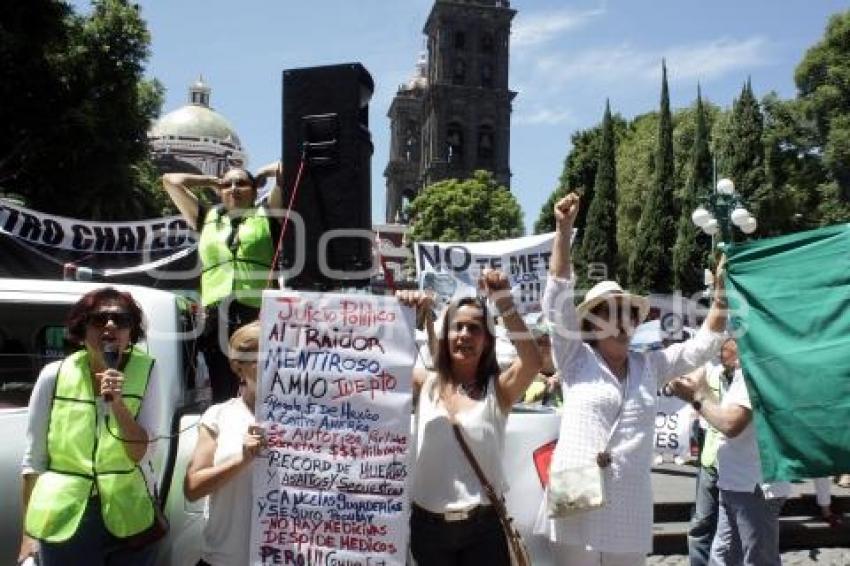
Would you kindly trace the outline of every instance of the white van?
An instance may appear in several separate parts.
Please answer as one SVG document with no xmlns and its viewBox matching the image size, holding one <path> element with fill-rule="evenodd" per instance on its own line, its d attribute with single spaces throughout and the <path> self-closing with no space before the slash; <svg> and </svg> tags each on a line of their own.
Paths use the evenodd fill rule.
<svg viewBox="0 0 850 566">
<path fill-rule="evenodd" d="M 169 535 L 160 543 L 158 565 L 194 566 L 200 556 L 204 500 L 191 503 L 184 498 L 182 488 L 185 469 L 195 445 L 197 423 L 206 392 L 195 386 L 207 382 L 205 370 L 198 368 L 195 346 L 196 330 L 194 303 L 174 293 L 143 287 L 115 285 L 120 289 L 130 292 L 144 311 L 147 323 L 147 338 L 141 344 L 156 360 L 161 378 L 172 377 L 162 389 L 159 434 L 169 436 L 153 444 L 148 453 L 154 472 L 154 479 L 170 523 Z M 9 279 L 0 279 L 0 428 L 4 440 L 0 446 L 0 501 L 4 501 L 5 516 L 0 521 L 0 564 L 15 564 L 21 536 L 21 489 L 20 466 L 24 445 L 29 395 L 42 366 L 64 356 L 64 321 L 69 309 L 83 294 L 105 284 L 60 281 Z M 507 495 L 508 508 L 530 548 L 534 565 L 551 564 L 547 539 L 531 535 L 542 494 L 542 487 L 532 458 L 535 450 L 557 438 L 559 417 L 549 409 L 525 409 L 516 411 L 509 419 L 506 440 L 505 472 L 511 487 Z"/>
</svg>

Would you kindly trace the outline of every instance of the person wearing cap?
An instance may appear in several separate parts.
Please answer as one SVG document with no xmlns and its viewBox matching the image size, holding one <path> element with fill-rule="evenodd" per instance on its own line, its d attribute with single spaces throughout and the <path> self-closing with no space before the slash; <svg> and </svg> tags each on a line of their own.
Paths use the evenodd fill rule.
<svg viewBox="0 0 850 566">
<path fill-rule="evenodd" d="M 181 173 L 168 173 L 162 176 L 163 187 L 190 227 L 199 231 L 198 254 L 202 269 L 200 296 L 206 314 L 204 331 L 200 343 L 209 372 L 213 403 L 223 402 L 235 396 L 238 380 L 231 370 L 228 358 L 224 353 L 227 349 L 227 341 L 236 329 L 258 318 L 262 290 L 267 287 L 281 227 L 270 211 L 282 208 L 282 167 L 278 161 L 259 169 L 256 176 L 242 168 L 232 167 L 222 177 Z M 222 203 L 212 207 L 205 206 L 192 191 L 206 187 L 214 188 Z M 264 205 L 255 206 L 258 190 L 269 177 L 275 177 L 276 182 Z"/>
<path fill-rule="evenodd" d="M 579 196 L 572 192 L 554 206 L 556 229 L 547 284 L 543 299 L 543 313 L 553 325 L 552 341 L 555 364 L 563 379 L 564 401 L 559 441 L 552 458 L 552 470 L 596 464 L 603 469 L 607 504 L 603 507 L 547 521 L 546 527 L 557 563 L 572 565 L 642 565 L 652 546 L 652 509 L 651 468 L 657 390 L 668 381 L 705 363 L 718 351 L 726 321 L 726 308 L 722 293 L 718 293 L 704 325 L 692 339 L 662 349 L 644 352 L 629 352 L 629 343 L 636 326 L 646 319 L 650 305 L 646 298 L 626 292 L 615 281 L 602 281 L 590 289 L 579 306 L 574 306 L 574 282 L 570 251 L 570 240 L 579 206 Z M 715 278 L 722 292 L 722 274 Z"/>
</svg>

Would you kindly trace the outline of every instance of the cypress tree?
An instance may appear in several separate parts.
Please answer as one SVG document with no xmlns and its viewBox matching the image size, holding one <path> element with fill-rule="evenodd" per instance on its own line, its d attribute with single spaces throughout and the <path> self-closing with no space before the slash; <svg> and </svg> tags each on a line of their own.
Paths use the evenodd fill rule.
<svg viewBox="0 0 850 566">
<path fill-rule="evenodd" d="M 614 128 L 610 110 L 610 105 L 607 100 L 603 121 L 598 156 L 598 163 L 591 200 L 583 205 L 588 209 L 584 234 L 578 249 L 576 264 L 582 268 L 576 272 L 579 274 L 579 286 L 586 288 L 593 283 L 587 279 L 590 264 L 604 265 L 606 270 L 606 280 L 615 278 L 617 267 L 617 221 L 616 216 L 617 208 L 615 138 Z"/>
<path fill-rule="evenodd" d="M 673 252 L 674 280 L 675 288 L 682 291 L 683 295 L 688 296 L 702 289 L 703 285 L 702 273 L 707 264 L 710 241 L 706 235 L 691 222 L 691 214 L 698 204 L 697 196 L 701 192 L 711 191 L 713 182 L 712 161 L 709 147 L 707 119 L 701 96 L 699 85 L 696 106 L 696 125 L 690 163 L 690 168 L 685 189 L 682 195 L 676 242 Z"/>
<path fill-rule="evenodd" d="M 673 273 L 671 255 L 676 236 L 676 209 L 674 199 L 674 161 L 672 137 L 673 133 L 667 78 L 666 63 L 662 60 L 662 84 L 654 181 L 642 210 L 636 236 L 636 244 L 629 259 L 629 283 L 632 288 L 645 292 L 670 293 L 673 287 Z"/>
<path fill-rule="evenodd" d="M 763 133 L 764 125 L 760 106 L 753 93 L 750 79 L 748 79 L 742 88 L 741 95 L 733 104 L 728 137 L 721 143 L 718 167 L 719 175 L 731 178 L 735 184 L 737 192 L 745 199 L 752 198 L 765 182 Z"/>
</svg>

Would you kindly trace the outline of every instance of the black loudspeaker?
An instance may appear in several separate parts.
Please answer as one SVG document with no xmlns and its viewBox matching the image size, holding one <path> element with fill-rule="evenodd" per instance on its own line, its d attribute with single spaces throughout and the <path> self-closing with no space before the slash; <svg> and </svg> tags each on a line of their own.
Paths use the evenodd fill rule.
<svg viewBox="0 0 850 566">
<path fill-rule="evenodd" d="M 327 290 L 342 287 L 360 287 L 369 284 L 369 277 L 364 274 L 372 266 L 371 213 L 371 159 L 373 148 L 368 120 L 368 106 L 374 90 L 374 82 L 366 69 L 358 63 L 283 70 L 283 123 L 284 205 L 288 204 L 296 187 L 297 175 L 303 159 L 303 171 L 292 208 L 304 220 L 303 246 L 297 245 L 295 226 L 289 226 L 284 237 L 282 267 L 288 271 L 303 261 L 303 269 L 287 278 L 286 284 L 288 288 L 307 290 Z M 331 271 L 321 269 L 320 240 L 323 234 L 339 229 L 354 229 L 362 231 L 360 237 L 333 237 L 328 241 L 324 256 Z"/>
</svg>

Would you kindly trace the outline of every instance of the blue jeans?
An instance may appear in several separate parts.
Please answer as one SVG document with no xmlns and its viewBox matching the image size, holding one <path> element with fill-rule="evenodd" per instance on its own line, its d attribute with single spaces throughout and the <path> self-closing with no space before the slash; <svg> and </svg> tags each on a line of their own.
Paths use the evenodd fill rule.
<svg viewBox="0 0 850 566">
<path fill-rule="evenodd" d="M 122 540 L 115 537 L 106 529 L 101 512 L 99 498 L 90 498 L 75 533 L 70 539 L 57 543 L 39 541 L 40 566 L 152 566 L 156 557 L 157 543 L 138 549 L 129 549 Z"/>
<path fill-rule="evenodd" d="M 715 468 L 700 467 L 697 480 L 694 512 L 692 516 L 688 534 L 688 549 L 690 566 L 708 566 L 711 548 L 717 526 L 719 502 L 719 495 L 717 485 L 717 472 Z"/>
<path fill-rule="evenodd" d="M 711 565 L 781 566 L 779 550 L 779 523 L 778 518 L 785 498 L 765 499 L 760 487 L 756 487 L 753 493 L 720 490 L 720 505 L 717 529 L 711 551 Z"/>
</svg>

